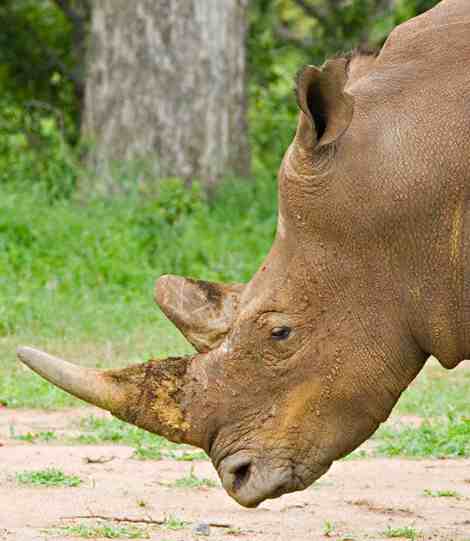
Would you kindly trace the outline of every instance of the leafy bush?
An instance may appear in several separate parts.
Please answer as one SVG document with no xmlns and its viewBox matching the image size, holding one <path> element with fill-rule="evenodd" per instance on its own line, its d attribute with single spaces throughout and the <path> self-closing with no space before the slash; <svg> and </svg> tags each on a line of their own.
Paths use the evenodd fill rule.
<svg viewBox="0 0 470 541">
<path fill-rule="evenodd" d="M 0 100 L 1 121 L 0 126 L 0 184 L 15 184 L 18 189 L 29 190 L 35 185 L 40 185 L 51 199 L 58 199 L 71 196 L 76 186 L 79 172 L 73 152 L 64 140 L 63 127 L 60 113 L 53 110 L 49 107 L 42 107 L 37 104 L 31 103 L 29 107 L 19 106 L 11 96 L 3 96 Z"/>
</svg>

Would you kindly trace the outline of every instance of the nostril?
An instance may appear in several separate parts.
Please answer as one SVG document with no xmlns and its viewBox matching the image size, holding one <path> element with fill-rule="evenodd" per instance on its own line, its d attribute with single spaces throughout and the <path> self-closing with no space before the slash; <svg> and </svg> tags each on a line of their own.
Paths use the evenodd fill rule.
<svg viewBox="0 0 470 541">
<path fill-rule="evenodd" d="M 240 490 L 248 481 L 251 473 L 251 462 L 247 462 L 238 466 L 237 468 L 233 470 L 234 479 L 233 482 L 233 489 L 236 491 Z"/>
</svg>

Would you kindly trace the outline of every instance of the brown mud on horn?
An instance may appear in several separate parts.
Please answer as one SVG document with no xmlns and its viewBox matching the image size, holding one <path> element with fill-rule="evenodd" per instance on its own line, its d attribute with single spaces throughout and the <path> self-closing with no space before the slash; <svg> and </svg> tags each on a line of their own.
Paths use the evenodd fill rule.
<svg viewBox="0 0 470 541">
<path fill-rule="evenodd" d="M 43 352 L 27 347 L 20 347 L 17 353 L 20 360 L 30 368 L 55 385 L 81 399 L 109 411 L 118 418 L 178 443 L 182 442 L 204 447 L 203 431 L 199 425 L 198 418 L 193 415 L 191 408 L 197 404 L 196 379 L 188 373 L 194 357 L 169 358 L 162 360 L 154 360 L 122 369 L 102 371 L 78 366 Z"/>
</svg>

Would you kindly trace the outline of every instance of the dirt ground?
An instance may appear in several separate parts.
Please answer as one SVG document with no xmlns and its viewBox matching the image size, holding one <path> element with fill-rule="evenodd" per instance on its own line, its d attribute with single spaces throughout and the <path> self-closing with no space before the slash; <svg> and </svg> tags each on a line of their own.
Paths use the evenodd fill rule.
<svg viewBox="0 0 470 541">
<path fill-rule="evenodd" d="M 193 465 L 195 475 L 217 480 L 217 476 L 210 462 L 139 461 L 132 458 L 133 448 L 113 445 L 87 446 L 66 446 L 58 444 L 27 444 L 11 438 L 11 426 L 19 433 L 47 430 L 66 431 L 72 419 L 98 411 L 87 408 L 57 412 L 19 411 L 0 409 L 0 540 L 21 541 L 71 539 L 53 530 L 79 523 L 93 525 L 99 523 L 98 519 L 79 518 L 85 516 L 104 516 L 113 519 L 128 518 L 147 531 L 151 540 L 168 541 L 185 541 L 194 539 L 264 541 L 312 541 L 324 539 L 385 541 L 387 528 L 411 528 L 423 535 L 417 539 L 448 541 L 470 541 L 470 460 L 432 460 L 372 459 L 348 460 L 337 463 L 323 479 L 307 490 L 263 503 L 258 509 L 248 510 L 239 506 L 228 497 L 221 488 L 178 488 L 170 486 L 175 480 L 188 475 Z M 56 467 L 69 474 L 76 474 L 85 481 L 79 487 L 53 488 L 19 486 L 14 477 L 18 471 Z M 190 523 L 183 529 L 171 530 L 144 522 L 162 521 L 171 516 Z M 208 537 L 196 537 L 194 526 L 201 522 L 212 524 Z M 459 497 L 430 497 L 425 491 L 453 490 Z M 87 463 L 87 459 L 103 458 L 112 459 L 104 463 Z"/>
</svg>

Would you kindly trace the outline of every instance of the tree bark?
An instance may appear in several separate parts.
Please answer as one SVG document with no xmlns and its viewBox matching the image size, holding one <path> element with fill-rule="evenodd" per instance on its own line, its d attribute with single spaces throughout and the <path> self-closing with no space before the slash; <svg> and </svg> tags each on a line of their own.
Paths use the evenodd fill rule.
<svg viewBox="0 0 470 541">
<path fill-rule="evenodd" d="M 247 0 L 95 0 L 92 4 L 92 20 L 82 133 L 91 144 L 89 159 L 91 165 L 100 173 L 109 173 L 109 163 L 124 160 L 145 160 L 159 176 L 177 176 L 187 180 L 198 179 L 210 186 L 230 174 L 245 176 L 249 173 L 249 154 L 246 119 L 246 80 L 245 45 Z"/>
</svg>

